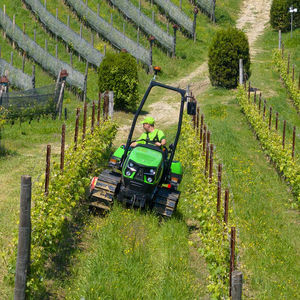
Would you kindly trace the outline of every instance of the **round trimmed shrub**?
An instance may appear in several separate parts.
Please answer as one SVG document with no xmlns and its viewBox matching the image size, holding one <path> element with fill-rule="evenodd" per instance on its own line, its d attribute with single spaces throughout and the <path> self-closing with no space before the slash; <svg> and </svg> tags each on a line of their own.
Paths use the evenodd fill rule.
<svg viewBox="0 0 300 300">
<path fill-rule="evenodd" d="M 249 79 L 250 75 L 250 57 L 248 40 L 244 32 L 232 27 L 219 30 L 215 35 L 209 49 L 209 59 L 208 64 L 211 84 L 214 86 L 218 86 L 228 88 L 233 88 L 237 87 L 239 79 L 239 59 L 243 59 L 244 72 Z"/>
<path fill-rule="evenodd" d="M 296 8 L 298 8 L 298 12 L 293 14 L 293 28 L 296 28 L 300 26 L 300 0 L 273 0 L 272 3 L 270 13 L 270 22 L 272 27 L 277 30 L 287 31 L 290 30 L 291 23 L 291 15 L 289 12 L 289 8 L 292 6 Z"/>
<path fill-rule="evenodd" d="M 116 110 L 133 111 L 136 109 L 138 96 L 138 82 L 137 63 L 135 59 L 128 53 L 121 52 L 119 53 L 108 53 L 103 60 L 98 70 L 98 81 L 99 91 L 102 93 L 108 90 L 112 90 L 114 93 L 114 107 Z"/>
</svg>

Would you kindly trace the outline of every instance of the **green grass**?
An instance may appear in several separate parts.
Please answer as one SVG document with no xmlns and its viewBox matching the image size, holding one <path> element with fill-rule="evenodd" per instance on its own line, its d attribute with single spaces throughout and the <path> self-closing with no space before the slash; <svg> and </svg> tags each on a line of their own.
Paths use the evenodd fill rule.
<svg viewBox="0 0 300 300">
<path fill-rule="evenodd" d="M 233 193 L 232 204 L 237 221 L 239 235 L 238 240 L 238 246 L 241 266 L 245 277 L 245 297 L 259 299 L 294 299 L 298 297 L 300 272 L 299 263 L 299 213 L 290 208 L 294 200 L 289 188 L 263 153 L 260 145 L 235 99 L 234 92 L 215 88 L 210 88 L 201 98 L 201 107 L 212 134 L 212 141 L 216 146 L 218 156 L 224 165 L 225 175 L 225 185 L 230 183 L 230 189 Z M 274 109 L 280 113 L 281 117 L 298 126 L 299 118 L 293 106 L 289 103 L 285 89 L 279 81 L 279 75 L 271 68 L 271 51 L 276 43 L 276 34 L 268 29 L 256 44 L 262 50 L 254 59 L 252 66 L 252 74 L 251 81 L 255 87 L 260 88 Z M 288 49 L 296 55 L 299 50 L 293 41 Z M 299 30 L 294 33 L 295 39 L 299 34 Z"/>
<path fill-rule="evenodd" d="M 138 211 L 126 210 L 115 205 L 113 211 L 104 219 L 94 219 L 89 228 L 90 233 L 88 246 L 83 253 L 79 254 L 79 262 L 73 270 L 76 279 L 70 281 L 64 293 L 65 299 L 78 299 L 82 297 L 86 299 L 96 299 L 100 298 L 109 299 L 197 299 L 205 294 L 205 290 L 200 290 L 199 283 L 205 279 L 195 268 L 196 261 L 191 260 L 188 242 L 188 230 L 185 222 L 175 219 L 168 221 L 161 221 L 152 214 L 139 213 Z"/>
</svg>

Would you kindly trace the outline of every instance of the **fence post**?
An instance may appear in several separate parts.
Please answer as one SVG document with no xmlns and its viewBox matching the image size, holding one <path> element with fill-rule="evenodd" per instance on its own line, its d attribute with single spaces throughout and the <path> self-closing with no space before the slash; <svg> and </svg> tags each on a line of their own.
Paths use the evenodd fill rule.
<svg viewBox="0 0 300 300">
<path fill-rule="evenodd" d="M 270 107 L 269 114 L 269 131 L 271 129 L 272 121 L 272 107 Z"/>
<path fill-rule="evenodd" d="M 179 27 L 175 24 L 173 25 L 174 35 L 173 39 L 174 41 L 173 54 L 173 58 L 176 57 L 176 33 Z"/>
<path fill-rule="evenodd" d="M 280 51 L 281 47 L 281 38 L 282 40 L 281 34 L 281 30 L 279 30 L 279 39 L 278 48 Z"/>
<path fill-rule="evenodd" d="M 24 74 L 25 64 L 25 52 L 22 57 L 22 71 Z"/>
<path fill-rule="evenodd" d="M 111 119 L 113 118 L 114 106 L 114 93 L 113 91 L 109 91 L 108 95 L 109 99 L 108 106 L 108 114 Z"/>
<path fill-rule="evenodd" d="M 242 293 L 243 277 L 242 272 L 237 270 L 234 270 L 232 273 L 232 278 L 231 282 L 232 282 L 231 292 L 232 300 L 241 300 L 242 298 Z"/>
<path fill-rule="evenodd" d="M 206 126 L 204 123 L 203 137 L 203 154 L 205 152 L 206 146 Z"/>
<path fill-rule="evenodd" d="M 86 139 L 85 138 L 86 132 L 86 127 L 87 111 L 87 104 L 88 103 L 84 102 L 84 106 L 83 121 L 82 136 L 82 140 Z"/>
<path fill-rule="evenodd" d="M 199 133 L 199 122 L 200 110 L 198 106 L 197 108 L 196 122 L 197 132 L 197 136 Z"/>
<path fill-rule="evenodd" d="M 50 174 L 50 163 L 51 149 L 51 145 L 47 145 L 46 162 L 45 180 L 45 194 L 47 197 L 49 188 Z"/>
<path fill-rule="evenodd" d="M 222 177 L 222 164 L 219 164 L 218 167 L 218 184 L 217 188 L 218 186 L 217 197 L 217 213 L 221 212 L 220 211 L 221 197 L 221 193 Z"/>
<path fill-rule="evenodd" d="M 224 221 L 227 226 L 228 220 L 228 210 L 229 194 L 229 190 L 227 189 L 226 188 L 225 193 L 224 209 Z"/>
<path fill-rule="evenodd" d="M 92 111 L 91 126 L 91 132 L 93 135 L 94 129 L 95 115 L 95 103 L 93 100 L 92 107 Z"/>
<path fill-rule="evenodd" d="M 26 285 L 27 275 L 29 271 L 30 258 L 31 236 L 31 185 L 32 185 L 30 176 L 21 176 L 20 209 L 19 230 L 17 255 L 16 270 L 15 278 L 14 297 L 15 300 L 24 300 L 25 298 Z"/>
<path fill-rule="evenodd" d="M 248 103 L 250 99 L 251 82 L 249 80 L 248 87 Z"/>
<path fill-rule="evenodd" d="M 193 22 L 193 39 L 195 43 L 196 40 L 196 20 L 198 12 L 198 8 L 196 7 L 194 7 L 193 11 L 194 15 Z"/>
<path fill-rule="evenodd" d="M 74 140 L 74 150 L 78 149 L 77 148 L 78 133 L 79 121 L 80 108 L 77 108 L 76 113 L 75 129 Z"/>
<path fill-rule="evenodd" d="M 204 116 L 205 115 L 201 114 L 201 118 L 200 129 L 200 144 L 202 141 L 203 128 L 204 120 Z"/>
<path fill-rule="evenodd" d="M 101 125 L 100 124 L 100 120 L 101 108 L 101 92 L 99 92 L 98 99 L 97 115 L 97 126 Z"/>
<path fill-rule="evenodd" d="M 289 75 L 290 67 L 290 54 L 288 54 L 288 58 L 287 71 L 287 75 Z"/>
<path fill-rule="evenodd" d="M 209 130 L 207 130 L 206 141 L 208 145 L 210 142 L 211 134 Z"/>
<path fill-rule="evenodd" d="M 35 65 L 33 65 L 32 68 L 32 85 L 34 89 L 35 87 Z"/>
<path fill-rule="evenodd" d="M 212 183 L 213 171 L 213 153 L 214 145 L 212 144 L 210 144 L 210 157 L 209 172 L 209 182 Z"/>
<path fill-rule="evenodd" d="M 153 46 L 153 43 L 155 39 L 155 37 L 151 35 L 149 38 L 150 46 L 150 67 L 152 70 L 153 60 L 153 54 L 152 50 Z"/>
<path fill-rule="evenodd" d="M 239 59 L 239 84 L 242 85 L 243 83 L 243 60 L 241 59 Z"/>
<path fill-rule="evenodd" d="M 264 100 L 263 114 L 263 121 L 265 119 L 266 105 L 266 100 Z"/>
<path fill-rule="evenodd" d="M 205 176 L 207 176 L 208 167 L 209 159 L 209 146 L 208 142 L 206 147 L 205 162 Z"/>
<path fill-rule="evenodd" d="M 235 227 L 231 227 L 231 232 L 230 249 L 230 264 L 229 279 L 230 283 L 229 288 L 229 296 L 231 296 L 232 292 L 232 287 L 231 289 L 232 283 L 232 273 L 234 269 L 235 265 L 235 247 L 236 231 Z"/>
<path fill-rule="evenodd" d="M 294 126 L 293 129 L 293 136 L 292 151 L 292 157 L 294 160 L 295 152 L 295 144 L 296 130 L 296 126 Z"/>
<path fill-rule="evenodd" d="M 256 104 L 256 98 L 257 96 L 256 91 L 255 89 L 254 96 L 254 104 Z"/>
<path fill-rule="evenodd" d="M 59 119 L 61 120 L 62 112 L 63 103 L 64 95 L 64 90 L 66 82 L 66 79 L 68 75 L 67 70 L 64 69 L 63 71 L 62 69 L 59 75 L 59 81 L 61 82 L 61 86 L 59 94 L 59 96 L 57 104 L 56 111 L 58 111 L 59 115 Z"/>
<path fill-rule="evenodd" d="M 259 101 L 259 113 L 260 115 L 261 107 L 262 93 L 261 94 L 260 92 Z"/>
<path fill-rule="evenodd" d="M 106 91 L 104 95 L 104 110 L 103 108 L 104 119 L 107 120 L 108 118 L 108 106 L 109 100 L 108 91 Z"/>
<path fill-rule="evenodd" d="M 276 117 L 275 128 L 277 132 L 278 129 L 278 112 L 276 112 Z"/>
<path fill-rule="evenodd" d="M 61 144 L 61 151 L 60 164 L 60 168 L 62 172 L 64 168 L 64 164 L 65 148 L 65 129 L 66 127 L 64 123 L 62 126 Z"/>
<path fill-rule="evenodd" d="M 283 129 L 283 133 L 282 144 L 284 150 L 285 147 L 285 140 L 286 126 L 286 120 L 284 120 Z"/>
</svg>

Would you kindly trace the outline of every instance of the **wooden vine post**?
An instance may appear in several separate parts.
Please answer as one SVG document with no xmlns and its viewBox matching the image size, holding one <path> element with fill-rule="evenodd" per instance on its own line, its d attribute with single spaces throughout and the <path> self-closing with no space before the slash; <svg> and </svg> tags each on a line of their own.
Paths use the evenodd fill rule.
<svg viewBox="0 0 300 300">
<path fill-rule="evenodd" d="M 14 297 L 15 300 L 22 300 L 26 299 L 26 286 L 27 276 L 29 271 L 30 265 L 30 257 L 31 235 L 31 197 L 32 181 L 30 176 L 21 176 L 20 210 L 18 242 L 17 257 L 15 278 Z"/>
<path fill-rule="evenodd" d="M 46 162 L 45 180 L 45 192 L 44 190 L 46 197 L 48 194 L 49 189 L 50 175 L 50 163 L 51 149 L 51 145 L 47 145 Z"/>
<path fill-rule="evenodd" d="M 82 136 L 82 140 L 86 139 L 85 138 L 86 133 L 86 129 L 87 113 L 87 104 L 88 103 L 84 102 L 84 108 L 83 121 L 83 125 Z"/>
<path fill-rule="evenodd" d="M 229 190 L 227 189 L 226 188 L 225 193 L 224 209 L 224 222 L 227 226 L 228 220 L 228 213 L 229 197 Z"/>
<path fill-rule="evenodd" d="M 101 108 L 101 93 L 99 92 L 98 102 L 97 113 L 97 126 L 101 125 L 100 124 L 100 120 Z"/>
<path fill-rule="evenodd" d="M 236 234 L 236 229 L 235 227 L 231 227 L 231 231 L 230 248 L 230 264 L 229 279 L 230 283 L 229 290 L 229 296 L 233 295 L 232 294 L 232 274 L 234 270 L 235 266 L 235 252 Z"/>
<path fill-rule="evenodd" d="M 66 127 L 64 123 L 62 126 L 61 144 L 61 149 L 60 164 L 60 168 L 62 172 L 64 169 L 64 165 L 65 149 L 65 129 Z"/>
<path fill-rule="evenodd" d="M 92 107 L 92 111 L 91 126 L 91 132 L 93 135 L 94 130 L 95 116 L 95 103 L 93 100 Z"/>
<path fill-rule="evenodd" d="M 214 145 L 212 144 L 210 144 L 210 157 L 209 172 L 209 182 L 212 183 L 213 171 L 213 155 Z"/>
<path fill-rule="evenodd" d="M 218 184 L 217 189 L 218 187 L 217 194 L 217 213 L 221 212 L 220 211 L 221 201 L 221 194 L 222 178 L 222 164 L 219 164 L 218 167 Z"/>
<path fill-rule="evenodd" d="M 204 120 L 204 116 L 205 115 L 201 114 L 201 118 L 200 129 L 200 144 L 202 142 L 203 128 Z"/>
<path fill-rule="evenodd" d="M 76 113 L 75 129 L 74 138 L 74 150 L 78 149 L 77 148 L 78 134 L 79 124 L 79 120 L 80 108 L 77 108 Z"/>
</svg>

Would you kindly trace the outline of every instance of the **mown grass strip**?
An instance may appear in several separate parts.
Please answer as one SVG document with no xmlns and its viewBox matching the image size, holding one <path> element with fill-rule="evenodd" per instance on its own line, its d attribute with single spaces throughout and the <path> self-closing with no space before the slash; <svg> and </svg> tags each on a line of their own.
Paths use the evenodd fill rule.
<svg viewBox="0 0 300 300">
<path fill-rule="evenodd" d="M 289 184 L 290 184 L 297 199 L 298 205 L 300 204 L 300 167 L 297 158 L 293 159 L 292 154 L 291 146 L 288 142 L 283 149 L 282 143 L 282 139 L 276 130 L 269 130 L 267 117 L 265 121 L 260 115 L 256 105 L 254 105 L 249 101 L 245 92 L 241 86 L 238 89 L 237 99 L 243 110 L 247 118 L 254 130 L 256 134 L 262 145 L 264 151 L 271 159 L 274 162 L 280 173 L 282 173 Z"/>
<path fill-rule="evenodd" d="M 154 214 L 125 209 L 116 203 L 113 209 L 105 219 L 94 219 L 89 229 L 91 235 L 89 245 L 77 258 L 77 264 L 72 273 L 75 277 L 64 291 L 65 299 L 96 299 L 100 298 L 109 299 L 195 299 L 205 295 L 205 290 L 201 289 L 201 284 L 198 280 L 192 266 L 188 241 L 188 228 L 182 220 L 175 218 L 166 221 L 160 220 Z"/>
</svg>

